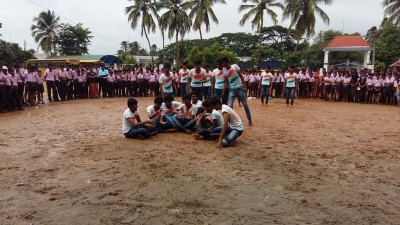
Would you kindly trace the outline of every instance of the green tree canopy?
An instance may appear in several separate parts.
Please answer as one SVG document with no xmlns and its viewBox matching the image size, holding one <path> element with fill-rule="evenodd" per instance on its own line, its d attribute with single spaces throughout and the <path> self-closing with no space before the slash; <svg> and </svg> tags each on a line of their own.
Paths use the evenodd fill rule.
<svg viewBox="0 0 400 225">
<path fill-rule="evenodd" d="M 58 45 L 59 53 L 62 55 L 81 55 L 88 54 L 88 47 L 91 43 L 90 39 L 94 36 L 90 36 L 91 32 L 88 28 L 83 28 L 81 24 L 73 25 L 68 24 L 64 25 L 56 39 L 55 43 Z"/>
</svg>

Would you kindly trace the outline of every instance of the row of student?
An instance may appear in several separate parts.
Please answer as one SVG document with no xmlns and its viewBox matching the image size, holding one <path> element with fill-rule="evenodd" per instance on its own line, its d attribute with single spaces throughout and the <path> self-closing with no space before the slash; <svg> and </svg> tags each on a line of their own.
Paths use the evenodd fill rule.
<svg viewBox="0 0 400 225">
<path fill-rule="evenodd" d="M 193 137 L 197 140 L 218 140 L 217 147 L 226 147 L 232 145 L 243 132 L 244 128 L 242 121 L 236 112 L 228 106 L 222 103 L 220 99 L 216 97 L 210 97 L 202 102 L 197 99 L 197 95 L 193 93 L 183 96 L 183 104 L 172 100 L 171 96 L 157 97 L 154 100 L 154 104 L 147 107 L 148 120 L 142 121 L 140 117 L 137 100 L 133 98 L 128 99 L 127 103 L 128 107 L 123 113 L 122 124 L 123 133 L 126 138 L 134 138 L 143 139 L 161 133 L 178 131 L 190 134 L 193 130 L 197 132 Z"/>
<path fill-rule="evenodd" d="M 319 97 L 328 101 L 360 102 L 361 103 L 376 103 L 392 105 L 398 105 L 399 101 L 397 100 L 400 78 L 397 71 L 378 71 L 375 73 L 367 69 L 361 70 L 360 76 L 355 69 L 347 70 L 340 70 L 334 68 L 328 73 L 324 70 L 320 74 L 316 72 L 310 72 L 306 69 L 294 70 L 295 76 L 295 96 L 298 98 L 308 98 Z M 264 104 L 263 98 L 267 96 L 276 97 L 286 96 L 286 74 L 290 73 L 290 70 L 285 71 L 281 70 L 271 73 L 269 66 L 264 71 L 256 75 L 252 74 L 243 76 L 253 76 L 253 82 L 245 83 L 249 88 L 249 96 L 260 97 L 263 104 Z M 267 83 L 268 89 L 262 87 Z"/>
<path fill-rule="evenodd" d="M 371 103 L 391 105 L 399 105 L 400 101 L 399 97 L 400 91 L 399 85 L 400 83 L 400 77 L 397 71 L 378 71 L 374 73 L 370 70 L 365 69 L 361 70 L 359 75 L 356 70 L 342 71 L 335 68 L 330 74 L 323 71 L 320 82 L 320 97 L 327 101 L 337 101 L 367 103 Z"/>
<path fill-rule="evenodd" d="M 45 83 L 44 77 L 39 76 L 35 73 L 31 73 L 23 67 L 16 66 L 16 68 L 9 68 L 6 66 L 1 66 L 2 70 L 0 72 L 0 112 L 7 112 L 17 110 L 24 110 L 26 105 L 33 105 L 36 100 L 43 103 L 44 81 Z"/>
</svg>

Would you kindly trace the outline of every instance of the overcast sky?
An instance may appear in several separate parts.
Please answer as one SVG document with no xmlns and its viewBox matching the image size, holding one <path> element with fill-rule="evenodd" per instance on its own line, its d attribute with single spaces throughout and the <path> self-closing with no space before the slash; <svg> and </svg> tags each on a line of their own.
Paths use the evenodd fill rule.
<svg viewBox="0 0 400 225">
<path fill-rule="evenodd" d="M 39 15 L 40 12 L 49 9 L 53 11 L 61 18 L 61 22 L 73 24 L 82 23 L 84 27 L 88 27 L 94 37 L 92 43 L 89 47 L 89 54 L 115 54 L 120 48 L 120 43 L 125 40 L 130 42 L 138 41 L 142 47 L 148 48 L 145 38 L 140 36 L 140 29 L 132 30 L 127 20 L 127 16 L 124 12 L 125 7 L 133 4 L 133 1 L 123 0 L 32 0 L 17 0 L 9 1 L 3 0 L 0 9 L 0 21 L 4 27 L 0 29 L 1 39 L 11 42 L 17 43 L 23 48 L 25 40 L 26 42 L 26 49 L 37 49 L 37 45 L 31 36 L 31 32 L 30 28 L 33 23 L 33 18 Z M 379 26 L 383 18 L 383 8 L 381 4 L 382 0 L 335 0 L 331 6 L 319 5 L 330 16 L 330 25 L 324 25 L 320 19 L 317 20 L 316 29 L 316 33 L 322 30 L 334 29 L 348 33 L 360 32 L 363 36 L 369 28 L 373 26 Z M 244 13 L 238 14 L 238 8 L 242 0 L 226 0 L 227 5 L 216 5 L 214 10 L 219 20 L 219 25 L 212 24 L 210 32 L 203 34 L 203 38 L 208 38 L 218 36 L 223 33 L 246 32 L 254 32 L 249 21 L 244 27 L 239 26 L 239 21 Z M 160 33 L 149 33 L 150 42 L 156 44 L 160 49 L 162 46 L 162 39 Z M 184 37 L 187 39 L 195 39 L 199 38 L 199 33 L 192 31 Z M 288 26 L 288 21 L 281 22 L 281 10 L 275 10 L 279 15 L 279 25 Z M 269 18 L 265 18 L 264 26 L 268 26 L 272 25 Z M 166 39 L 166 45 L 174 41 Z"/>
</svg>

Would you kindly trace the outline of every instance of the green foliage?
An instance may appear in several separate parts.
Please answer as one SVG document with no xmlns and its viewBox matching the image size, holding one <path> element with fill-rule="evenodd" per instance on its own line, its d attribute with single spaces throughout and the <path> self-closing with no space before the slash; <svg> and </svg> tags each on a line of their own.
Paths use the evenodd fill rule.
<svg viewBox="0 0 400 225">
<path fill-rule="evenodd" d="M 49 10 L 48 11 L 44 11 L 39 14 L 39 16 L 33 19 L 34 24 L 31 26 L 32 36 L 39 45 L 44 52 L 48 55 L 55 54 L 55 49 L 53 48 L 54 44 L 54 40 L 58 32 L 61 27 L 60 22 L 60 17 L 57 16 Z"/>
<path fill-rule="evenodd" d="M 34 58 L 34 50 L 23 51 L 19 46 L 18 44 L 14 43 L 7 42 L 2 40 L 0 40 L 0 61 L 2 61 L 3 60 L 5 65 L 9 65 L 13 62 L 23 62 L 29 59 Z"/>
<path fill-rule="evenodd" d="M 220 44 L 216 42 L 210 46 L 206 47 L 204 50 L 205 60 L 204 65 L 216 66 L 216 59 L 220 57 L 224 57 L 225 56 L 229 58 L 231 62 L 236 63 L 238 62 L 238 60 L 235 53 L 224 48 L 219 45 Z M 194 60 L 203 58 L 202 57 L 202 53 L 199 47 L 198 46 L 194 46 L 190 51 L 188 56 L 189 64 L 192 65 L 194 61 Z"/>
<path fill-rule="evenodd" d="M 234 52 L 240 57 L 250 57 L 257 48 L 258 44 L 258 39 L 257 35 L 242 33 L 223 33 L 223 34 L 217 37 L 210 39 L 210 43 L 218 42 L 221 46 L 222 47 L 229 50 Z"/>
<path fill-rule="evenodd" d="M 88 54 L 88 46 L 91 42 L 90 40 L 94 36 L 90 36 L 91 32 L 88 28 L 83 28 L 81 24 L 74 25 L 66 24 L 59 33 L 54 42 L 58 45 L 58 50 L 61 55 L 81 55 Z"/>
<path fill-rule="evenodd" d="M 395 26 L 391 24 L 387 24 L 378 30 L 375 43 L 376 53 L 376 61 L 383 63 L 385 68 L 387 67 L 400 58 L 400 27 Z"/>
</svg>

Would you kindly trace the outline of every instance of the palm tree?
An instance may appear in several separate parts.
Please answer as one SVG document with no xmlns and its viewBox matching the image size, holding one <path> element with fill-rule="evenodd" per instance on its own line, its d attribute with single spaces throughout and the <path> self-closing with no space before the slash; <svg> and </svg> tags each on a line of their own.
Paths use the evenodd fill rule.
<svg viewBox="0 0 400 225">
<path fill-rule="evenodd" d="M 32 36 L 34 39 L 38 44 L 39 49 L 39 45 L 43 51 L 48 55 L 52 54 L 52 50 L 53 50 L 55 54 L 55 49 L 52 49 L 53 43 L 58 31 L 61 27 L 62 26 L 58 23 L 60 22 L 60 17 L 56 16 L 54 13 L 49 10 L 47 12 L 45 11 L 41 12 L 37 18 L 36 16 L 33 20 L 36 24 L 31 25 Z"/>
<path fill-rule="evenodd" d="M 296 46 L 294 50 L 296 53 L 299 42 L 303 35 L 306 35 L 307 38 L 309 38 L 315 34 L 315 30 L 316 18 L 315 13 L 317 13 L 322 19 L 324 23 L 329 24 L 330 21 L 328 16 L 317 4 L 322 3 L 328 5 L 332 4 L 333 0 L 285 0 L 286 8 L 283 13 L 283 19 L 287 19 L 290 18 L 290 28 L 294 28 L 295 39 L 297 40 Z"/>
<path fill-rule="evenodd" d="M 122 41 L 121 44 L 121 50 L 125 51 L 123 52 L 126 53 L 127 52 L 128 46 L 129 45 L 127 41 Z"/>
<path fill-rule="evenodd" d="M 153 16 L 158 17 L 157 13 L 158 9 L 158 5 L 155 1 L 149 0 L 142 0 L 138 1 L 132 0 L 127 0 L 130 1 L 135 1 L 135 4 L 131 6 L 126 7 L 125 9 L 125 13 L 128 14 L 128 21 L 131 22 L 131 26 L 134 30 L 136 28 L 139 22 L 140 17 L 141 19 L 141 34 L 142 38 L 144 34 L 147 40 L 149 46 L 149 50 L 151 49 L 151 45 L 147 33 L 151 31 L 155 33 L 156 24 L 153 18 Z M 154 61 L 153 56 L 151 53 L 152 65 L 153 67 L 154 65 Z"/>
<path fill-rule="evenodd" d="M 189 31 L 192 24 L 190 18 L 184 10 L 181 5 L 183 0 L 163 0 L 163 7 L 167 8 L 167 11 L 162 15 L 160 19 L 161 23 L 161 28 L 167 30 L 168 30 L 168 37 L 171 39 L 175 34 L 176 42 L 176 51 L 175 55 L 176 67 L 179 68 L 180 61 L 179 56 L 179 34 L 183 38 L 185 34 Z"/>
<path fill-rule="evenodd" d="M 212 8 L 214 4 L 215 3 L 219 3 L 226 4 L 226 0 L 190 0 L 190 1 L 183 3 L 182 6 L 185 10 L 190 9 L 189 17 L 194 19 L 192 28 L 196 31 L 198 30 L 200 35 L 201 43 L 201 47 L 203 54 L 203 62 L 205 62 L 204 46 L 202 32 L 201 28 L 202 24 L 205 24 L 206 29 L 206 33 L 210 31 L 210 19 L 217 24 L 218 24 L 218 20 Z"/>
<path fill-rule="evenodd" d="M 141 48 L 139 43 L 137 41 L 133 41 L 135 42 L 129 43 L 129 54 L 135 56 L 137 56 L 140 48 Z"/>
<path fill-rule="evenodd" d="M 400 25 L 400 0 L 383 0 L 382 5 L 386 8 L 384 12 L 385 16 L 389 16 L 388 19 L 388 21 L 393 23 L 396 25 Z"/>
<path fill-rule="evenodd" d="M 279 3 L 274 0 L 242 0 L 243 3 L 248 3 L 246 2 L 250 1 L 255 4 L 241 4 L 239 8 L 239 12 L 241 12 L 245 10 L 250 10 L 246 13 L 245 13 L 240 21 L 240 25 L 243 26 L 250 18 L 250 17 L 254 16 L 253 20 L 252 21 L 252 28 L 257 27 L 257 31 L 259 34 L 259 47 L 257 55 L 257 65 L 259 65 L 262 40 L 262 31 L 264 20 L 264 10 L 271 19 L 274 24 L 277 24 L 278 20 L 277 19 L 277 14 L 270 8 L 275 7 L 277 7 L 282 9 L 283 11 L 283 4 Z"/>
</svg>

